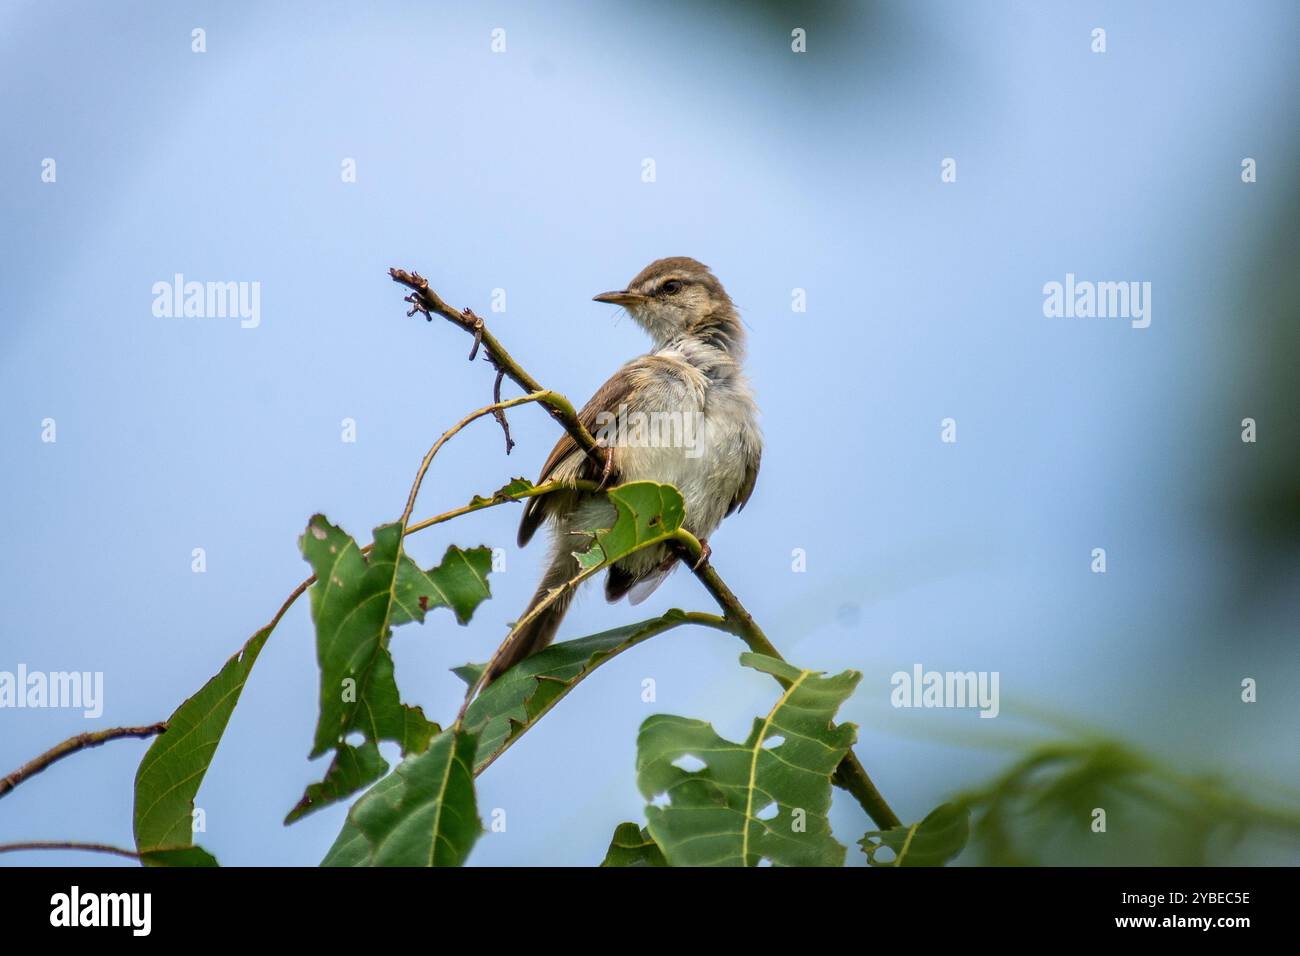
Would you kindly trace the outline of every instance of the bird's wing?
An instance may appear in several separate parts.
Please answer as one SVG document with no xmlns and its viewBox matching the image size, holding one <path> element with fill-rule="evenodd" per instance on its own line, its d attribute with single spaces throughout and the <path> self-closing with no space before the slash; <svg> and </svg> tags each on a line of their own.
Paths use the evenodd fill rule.
<svg viewBox="0 0 1300 956">
<path fill-rule="evenodd" d="M 752 495 L 756 484 L 761 462 L 761 448 L 755 446 L 747 458 L 744 477 L 740 487 L 730 503 L 726 515 L 728 516 L 737 511 L 743 509 Z"/>
<path fill-rule="evenodd" d="M 600 478 L 602 473 L 601 466 L 581 449 L 573 438 L 566 432 L 559 440 L 543 465 L 537 484 L 543 484 L 558 471 L 557 477 L 582 478 L 593 480 Z M 597 428 L 597 417 L 603 412 L 617 413 L 618 406 L 627 401 L 634 379 L 628 374 L 629 366 L 625 366 L 602 386 L 578 413 L 578 418 L 588 431 L 595 432 Z M 552 496 L 544 495 L 529 499 L 522 514 L 517 540 L 520 547 L 525 546 L 548 515 L 547 499 Z M 617 460 L 608 483 L 617 485 Z"/>
</svg>

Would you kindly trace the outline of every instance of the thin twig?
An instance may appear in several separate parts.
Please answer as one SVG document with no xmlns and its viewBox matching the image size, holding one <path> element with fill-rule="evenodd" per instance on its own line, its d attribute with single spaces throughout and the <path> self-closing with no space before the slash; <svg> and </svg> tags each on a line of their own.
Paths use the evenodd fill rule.
<svg viewBox="0 0 1300 956">
<path fill-rule="evenodd" d="M 0 844 L 0 853 L 34 850 L 66 850 L 96 852 L 120 856 L 131 859 L 137 860 L 141 859 L 141 854 L 133 850 L 106 844 L 69 841 L 30 841 L 17 843 Z"/>
<path fill-rule="evenodd" d="M 121 727 L 79 734 L 66 740 L 33 759 L 15 771 L 0 779 L 0 798 L 5 795 L 26 779 L 44 770 L 60 759 L 85 749 L 96 747 L 111 740 L 125 738 L 145 739 L 162 733 L 166 730 L 166 723 L 157 723 L 152 725 L 133 727 Z"/>
<path fill-rule="evenodd" d="M 597 481 L 577 479 L 572 481 L 558 480 L 548 481 L 514 495 L 508 495 L 483 499 L 469 504 L 414 523 L 408 526 L 405 532 L 408 536 L 424 529 L 460 516 L 509 502 L 516 502 L 562 490 L 576 490 L 593 492 L 599 490 Z M 368 551 L 371 546 L 367 545 L 362 551 Z"/>
<path fill-rule="evenodd" d="M 526 395 L 504 401 L 499 400 L 490 405 L 476 410 L 463 418 L 451 428 L 444 432 L 425 455 L 411 488 L 406 506 L 399 521 L 404 533 L 411 515 L 421 486 L 433 459 L 444 444 L 462 429 L 475 420 L 488 414 L 497 414 L 507 408 L 531 402 L 544 402 L 551 394 L 549 390 L 537 389 Z"/>
<path fill-rule="evenodd" d="M 391 279 L 413 290 L 404 300 L 413 305 L 409 315 L 420 313 L 430 320 L 435 312 L 475 337 L 475 349 L 471 356 L 475 355 L 480 345 L 484 348 L 489 362 L 526 392 L 546 391 L 505 349 L 486 326 L 482 319 L 469 310 L 455 310 L 442 300 L 419 273 L 410 273 L 400 269 L 389 269 Z M 572 404 L 561 394 L 553 391 L 541 402 L 550 415 L 565 428 L 581 448 L 603 468 L 607 452 L 581 422 Z"/>
<path fill-rule="evenodd" d="M 545 390 L 536 390 L 526 395 L 505 401 L 499 401 L 479 409 L 467 415 L 440 436 L 431 447 L 423 459 L 411 487 L 406 505 L 399 520 L 399 531 L 394 559 L 393 584 L 388 593 L 388 600 L 380 630 L 381 638 L 374 646 L 370 656 L 371 663 L 386 648 L 389 631 L 389 621 L 396 594 L 396 576 L 402 559 L 405 533 L 419 493 L 430 466 L 437 453 L 449 440 L 470 423 L 490 413 L 497 414 L 507 408 L 531 402 L 544 400 L 549 393 Z M 475 319 L 475 328 L 482 328 L 481 320 Z"/>
</svg>

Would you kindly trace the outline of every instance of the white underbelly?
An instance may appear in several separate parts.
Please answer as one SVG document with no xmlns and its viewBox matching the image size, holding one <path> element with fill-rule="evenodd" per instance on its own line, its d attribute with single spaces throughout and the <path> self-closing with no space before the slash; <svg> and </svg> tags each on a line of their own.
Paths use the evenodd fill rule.
<svg viewBox="0 0 1300 956">
<path fill-rule="evenodd" d="M 620 480 L 624 482 L 650 480 L 674 485 L 682 494 L 686 508 L 685 527 L 698 537 L 708 537 L 718 526 L 744 478 L 744 460 L 738 435 L 733 430 L 728 433 L 700 415 L 695 428 L 681 429 L 677 443 L 640 444 L 630 443 L 619 451 Z"/>
</svg>

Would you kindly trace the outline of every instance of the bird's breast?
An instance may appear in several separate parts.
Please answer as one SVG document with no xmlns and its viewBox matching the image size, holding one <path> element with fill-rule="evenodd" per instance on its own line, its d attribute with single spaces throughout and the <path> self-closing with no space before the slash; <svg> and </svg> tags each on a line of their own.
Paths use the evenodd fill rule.
<svg viewBox="0 0 1300 956">
<path fill-rule="evenodd" d="M 744 479 L 748 449 L 757 439 L 752 400 L 718 387 L 698 387 L 688 380 L 674 387 L 668 383 L 656 390 L 641 390 L 641 400 L 627 408 L 615 445 L 621 482 L 648 480 L 672 484 L 682 493 L 686 509 L 685 527 L 697 536 L 708 537 L 720 523 Z"/>
</svg>

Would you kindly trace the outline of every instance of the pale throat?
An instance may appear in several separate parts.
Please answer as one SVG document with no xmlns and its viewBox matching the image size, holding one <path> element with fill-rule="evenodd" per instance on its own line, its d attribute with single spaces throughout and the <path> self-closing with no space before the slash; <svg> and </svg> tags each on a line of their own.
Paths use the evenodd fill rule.
<svg viewBox="0 0 1300 956">
<path fill-rule="evenodd" d="M 692 366 L 714 383 L 719 383 L 730 379 L 740 374 L 740 363 L 734 355 L 710 341 L 692 334 L 681 333 L 656 346 L 652 351 L 656 354 L 665 354 L 675 356 Z"/>
<path fill-rule="evenodd" d="M 705 332 L 683 330 L 679 324 L 660 320 L 657 316 L 642 314 L 635 317 L 652 338 L 651 354 L 671 353 L 678 356 L 715 381 L 731 378 L 740 373 L 740 362 L 743 355 L 743 342 L 735 338 L 731 339 L 732 347 L 726 348 L 719 344 L 715 336 Z"/>
</svg>

